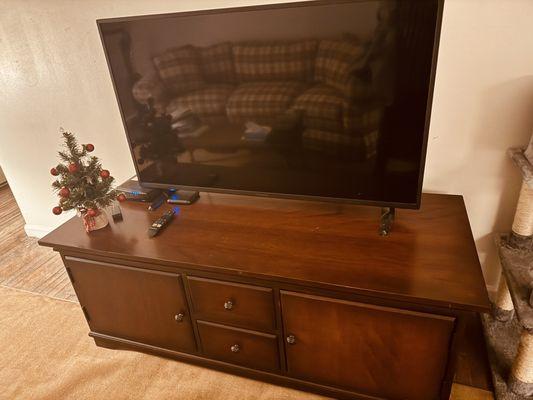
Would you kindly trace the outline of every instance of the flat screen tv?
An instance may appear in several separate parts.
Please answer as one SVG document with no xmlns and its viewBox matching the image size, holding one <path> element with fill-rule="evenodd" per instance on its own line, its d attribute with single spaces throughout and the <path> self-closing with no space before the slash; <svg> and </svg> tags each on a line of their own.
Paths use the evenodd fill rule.
<svg viewBox="0 0 533 400">
<path fill-rule="evenodd" d="M 349 202 L 387 207 L 419 208 L 442 10 L 442 0 L 368 0 L 363 1 L 311 1 L 98 20 L 98 25 L 138 178 L 143 186 Z"/>
</svg>

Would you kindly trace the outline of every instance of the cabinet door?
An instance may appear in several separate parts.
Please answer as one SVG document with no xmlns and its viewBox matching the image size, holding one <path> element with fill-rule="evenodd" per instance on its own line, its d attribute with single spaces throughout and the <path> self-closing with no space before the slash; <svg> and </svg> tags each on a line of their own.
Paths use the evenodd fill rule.
<svg viewBox="0 0 533 400">
<path fill-rule="evenodd" d="M 441 385 L 444 377 L 454 322 L 454 318 L 370 305 L 282 291 L 281 298 L 288 371 L 291 376 L 310 381 L 340 387 L 360 393 L 391 399 L 439 399 Z"/>
<path fill-rule="evenodd" d="M 180 275 L 162 272 L 134 268 L 66 257 L 65 262 L 81 305 L 84 309 L 91 331 L 112 336 L 123 338 L 168 349 L 192 353 L 196 348 L 192 326 Z"/>
</svg>

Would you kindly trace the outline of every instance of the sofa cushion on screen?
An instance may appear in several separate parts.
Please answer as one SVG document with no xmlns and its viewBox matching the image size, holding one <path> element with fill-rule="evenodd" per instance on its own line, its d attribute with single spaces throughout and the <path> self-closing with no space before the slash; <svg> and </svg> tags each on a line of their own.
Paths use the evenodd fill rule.
<svg viewBox="0 0 533 400">
<path fill-rule="evenodd" d="M 272 123 L 275 117 L 287 111 L 291 106 L 296 97 L 305 89 L 305 85 L 298 82 L 263 82 L 259 83 L 247 83 L 239 85 L 231 95 L 228 100 L 226 108 L 228 118 L 231 122 L 238 123 L 244 122 L 250 120 L 260 123 Z"/>
<path fill-rule="evenodd" d="M 315 65 L 315 81 L 333 86 L 349 98 L 359 97 L 367 92 L 369 85 L 357 78 L 356 72 L 361 69 L 366 60 L 365 55 L 368 47 L 356 41 L 340 40 L 321 40 L 318 47 Z"/>
<path fill-rule="evenodd" d="M 343 132 L 343 119 L 344 97 L 340 92 L 331 86 L 319 84 L 308 89 L 301 94 L 294 102 L 293 109 L 301 111 L 303 118 L 304 126 L 312 129 L 323 130 L 334 132 Z"/>
<path fill-rule="evenodd" d="M 234 83 L 236 79 L 233 59 L 232 44 L 227 42 L 226 42 L 206 47 L 198 48 L 199 57 L 200 57 L 202 73 L 205 80 L 210 83 Z"/>
<path fill-rule="evenodd" d="M 311 80 L 313 76 L 317 44 L 317 40 L 305 40 L 294 42 L 258 43 L 233 44 L 233 51 L 236 76 L 239 82 L 282 81 L 294 80 L 297 81 L 307 81 Z"/>
<path fill-rule="evenodd" d="M 383 110 L 382 106 L 378 104 L 374 105 L 363 102 L 357 103 L 345 101 L 343 105 L 343 120 L 344 130 L 346 133 L 359 134 L 366 133 L 370 131 L 374 131 L 379 129 L 381 122 Z"/>
<path fill-rule="evenodd" d="M 369 132 L 364 135 L 349 135 L 345 134 L 313 129 L 305 129 L 302 135 L 302 143 L 305 148 L 327 154 L 332 156 L 345 157 L 356 160 L 367 159 L 372 157 L 376 154 L 378 137 L 378 131 L 373 131 Z"/>
<path fill-rule="evenodd" d="M 172 114 L 177 109 L 189 108 L 196 114 L 200 116 L 206 116 L 225 115 L 226 109 L 226 105 L 228 98 L 234 89 L 234 86 L 226 84 L 212 84 L 195 91 L 173 98 L 167 106 L 166 110 L 168 114 Z"/>
<path fill-rule="evenodd" d="M 201 88 L 205 84 L 200 66 L 199 58 L 196 49 L 191 45 L 170 49 L 166 51 L 162 54 L 152 59 L 162 81 L 172 94 L 183 94 Z"/>
</svg>

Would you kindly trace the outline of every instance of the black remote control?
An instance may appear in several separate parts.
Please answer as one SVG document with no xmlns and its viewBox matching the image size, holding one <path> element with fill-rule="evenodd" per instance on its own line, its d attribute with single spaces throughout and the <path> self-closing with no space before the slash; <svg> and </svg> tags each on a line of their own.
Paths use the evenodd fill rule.
<svg viewBox="0 0 533 400">
<path fill-rule="evenodd" d="M 154 237 L 160 233 L 172 220 L 174 216 L 175 212 L 174 210 L 169 210 L 171 211 L 168 211 L 160 217 L 155 221 L 152 224 L 148 230 L 148 235 L 150 238 Z"/>
</svg>

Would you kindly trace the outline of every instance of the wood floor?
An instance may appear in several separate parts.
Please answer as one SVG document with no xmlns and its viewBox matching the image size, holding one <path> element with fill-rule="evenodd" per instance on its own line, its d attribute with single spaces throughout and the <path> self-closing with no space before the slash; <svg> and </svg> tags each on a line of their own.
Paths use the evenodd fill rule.
<svg viewBox="0 0 533 400">
<path fill-rule="evenodd" d="M 77 302 L 76 296 L 62 263 L 60 256 L 51 249 L 42 247 L 37 244 L 37 239 L 27 237 L 23 227 L 25 223 L 11 191 L 8 186 L 0 187 L 0 285 L 37 293 L 59 299 Z M 450 400 L 493 400 L 492 392 L 454 383 Z"/>
<path fill-rule="evenodd" d="M 76 301 L 76 296 L 64 268 L 59 254 L 50 249 L 39 246 L 36 239 L 27 237 L 24 228 L 24 220 L 9 187 L 5 186 L 0 189 L 0 285 L 38 293 L 52 297 L 65 300 Z"/>
</svg>

